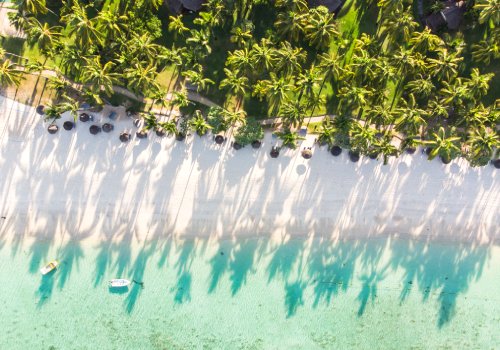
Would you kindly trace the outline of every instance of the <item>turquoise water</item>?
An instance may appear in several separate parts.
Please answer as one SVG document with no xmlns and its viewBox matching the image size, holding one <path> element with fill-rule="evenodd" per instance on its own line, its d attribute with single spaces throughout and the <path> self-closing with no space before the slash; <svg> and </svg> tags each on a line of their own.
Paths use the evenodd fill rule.
<svg viewBox="0 0 500 350">
<path fill-rule="evenodd" d="M 0 321 L 1 349 L 347 349 L 421 349 L 438 348 L 461 349 L 491 349 L 500 347 L 500 253 L 499 248 L 473 245 L 416 242 L 390 239 L 338 242 L 294 239 L 278 243 L 262 239 L 244 239 L 233 241 L 155 241 L 134 248 L 126 244 L 96 243 L 68 243 L 53 247 L 48 242 L 6 243 L 0 239 L 0 299 L 2 314 Z M 144 288 L 135 283 L 126 293 L 111 293 L 106 282 L 117 276 L 144 281 Z M 62 266 L 53 274 L 43 279 L 37 270 L 54 256 L 62 260 Z"/>
</svg>

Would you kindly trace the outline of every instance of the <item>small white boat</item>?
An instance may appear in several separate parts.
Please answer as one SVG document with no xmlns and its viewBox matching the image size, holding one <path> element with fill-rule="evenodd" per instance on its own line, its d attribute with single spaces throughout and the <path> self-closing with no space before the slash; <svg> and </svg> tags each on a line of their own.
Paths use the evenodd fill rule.
<svg viewBox="0 0 500 350">
<path fill-rule="evenodd" d="M 44 275 L 48 274 L 49 273 L 55 269 L 57 268 L 58 264 L 59 264 L 57 260 L 56 260 L 49 262 L 49 263 L 40 269 L 41 274 Z"/>
<path fill-rule="evenodd" d="M 109 287 L 112 288 L 121 288 L 129 286 L 131 283 L 129 280 L 125 279 L 113 279 L 109 281 Z"/>
</svg>

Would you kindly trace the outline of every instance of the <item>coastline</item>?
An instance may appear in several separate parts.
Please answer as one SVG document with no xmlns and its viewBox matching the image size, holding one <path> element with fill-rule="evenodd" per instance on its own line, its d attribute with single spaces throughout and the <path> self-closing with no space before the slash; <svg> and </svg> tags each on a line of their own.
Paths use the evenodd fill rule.
<svg viewBox="0 0 500 350">
<path fill-rule="evenodd" d="M 122 130 L 135 131 L 130 119 L 122 116 L 115 123 L 115 130 L 109 134 L 91 135 L 88 131 L 89 123 L 77 123 L 76 130 L 68 132 L 62 129 L 55 135 L 48 135 L 46 125 L 31 107 L 0 97 L 0 215 L 1 241 L 39 240 L 51 242 L 76 241 L 98 242 L 103 240 L 144 242 L 153 239 L 202 237 L 206 239 L 231 239 L 243 237 L 302 237 L 344 240 L 386 237 L 407 237 L 420 240 L 455 241 L 498 245 L 500 220 L 497 214 L 500 210 L 498 171 L 492 167 L 472 168 L 462 158 L 444 166 L 437 160 L 430 162 L 420 153 L 390 159 L 388 166 L 364 157 L 357 163 L 350 162 L 345 151 L 340 157 L 333 157 L 326 149 L 313 145 L 314 135 L 308 135 L 302 146 L 313 146 L 313 157 L 309 160 L 303 159 L 299 150 L 282 150 L 278 159 L 270 159 L 269 152 L 274 139 L 267 133 L 262 146 L 258 151 L 248 147 L 235 152 L 228 141 L 220 147 L 209 137 L 192 136 L 182 143 L 170 138 L 161 139 L 152 134 L 145 140 L 132 139 L 128 144 L 121 144 L 117 137 Z M 58 124 L 71 119 L 66 113 Z"/>
</svg>

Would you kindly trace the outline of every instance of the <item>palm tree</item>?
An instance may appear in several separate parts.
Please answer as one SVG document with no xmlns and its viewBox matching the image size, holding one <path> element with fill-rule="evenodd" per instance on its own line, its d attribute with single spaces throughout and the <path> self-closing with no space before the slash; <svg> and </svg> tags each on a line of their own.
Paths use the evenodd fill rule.
<svg viewBox="0 0 500 350">
<path fill-rule="evenodd" d="M 387 18 L 387 19 L 379 26 L 383 28 L 379 33 L 386 33 L 391 39 L 388 43 L 395 43 L 401 39 L 407 42 L 410 40 L 411 35 L 419 25 L 418 23 L 414 21 L 414 18 L 410 7 L 409 7 L 401 12 L 397 10 L 391 13 Z"/>
<path fill-rule="evenodd" d="M 156 66 L 150 64 L 144 67 L 141 63 L 136 63 L 132 66 L 124 70 L 124 76 L 128 82 L 128 86 L 135 92 L 141 94 L 147 95 L 151 91 L 159 88 L 159 87 L 156 81 L 157 74 L 156 70 Z"/>
<path fill-rule="evenodd" d="M 339 92 L 339 97 L 342 99 L 339 103 L 339 111 L 342 111 L 342 105 L 344 101 L 346 105 L 344 108 L 350 107 L 354 110 L 358 109 L 358 119 L 360 119 L 363 113 L 364 108 L 368 103 L 368 98 L 373 95 L 373 91 L 366 87 L 362 87 L 353 86 L 349 87 L 345 87 L 341 88 Z"/>
<path fill-rule="evenodd" d="M 184 24 L 182 20 L 183 16 L 181 15 L 177 15 L 179 16 L 169 16 L 169 20 L 168 29 L 169 31 L 174 32 L 176 39 L 178 34 L 179 35 L 184 36 L 185 33 L 189 31 L 189 27 L 188 29 Z"/>
<path fill-rule="evenodd" d="M 419 32 L 420 31 L 413 32 L 411 39 L 410 38 L 410 43 L 413 47 L 415 49 L 424 54 L 428 51 L 432 51 L 438 49 L 436 48 L 441 47 L 445 44 L 442 39 L 436 35 L 432 33 L 430 29 L 426 27 L 423 31 Z"/>
<path fill-rule="evenodd" d="M 147 61 L 151 63 L 156 62 L 157 57 L 160 51 L 160 46 L 152 41 L 155 39 L 148 33 L 145 33 L 141 35 L 136 34 L 132 38 L 128 44 L 132 50 L 132 54 L 134 58 L 143 61 Z"/>
<path fill-rule="evenodd" d="M 160 113 L 162 112 L 163 108 L 167 107 L 169 103 L 166 98 L 167 96 L 167 91 L 164 89 L 160 88 L 157 90 L 153 91 L 151 95 L 152 103 L 150 109 L 151 110 L 156 103 L 160 103 L 161 107 Z"/>
<path fill-rule="evenodd" d="M 406 84 L 405 88 L 412 94 L 426 98 L 427 98 L 433 94 L 435 90 L 435 87 L 430 77 L 426 77 L 419 75 L 416 79 L 411 81 Z"/>
<path fill-rule="evenodd" d="M 387 165 L 389 157 L 392 156 L 397 156 L 398 154 L 398 149 L 391 143 L 392 139 L 391 135 L 387 135 L 376 141 L 373 145 L 373 151 L 377 153 L 378 154 L 382 154 L 383 158 L 383 165 Z"/>
<path fill-rule="evenodd" d="M 495 124 L 496 122 L 496 118 L 494 114 L 490 108 L 486 108 L 481 102 L 472 108 L 467 108 L 464 113 L 461 121 L 466 123 L 467 126 L 480 127 L 487 125 L 490 123 Z"/>
<path fill-rule="evenodd" d="M 477 100 L 479 100 L 488 93 L 489 88 L 489 84 L 494 75 L 493 73 L 481 74 L 478 68 L 472 68 L 471 76 L 469 80 L 466 81 L 466 85 L 468 86 L 471 95 Z"/>
<path fill-rule="evenodd" d="M 172 94 L 172 98 L 170 101 L 171 108 L 169 113 L 171 116 L 172 109 L 176 106 L 179 108 L 183 108 L 189 106 L 192 102 L 188 99 L 188 95 L 187 91 L 183 85 L 180 90 L 174 91 Z"/>
<path fill-rule="evenodd" d="M 46 0 L 16 0 L 15 3 L 19 11 L 20 12 L 24 13 L 28 13 L 32 15 L 45 14 L 48 10 L 46 6 Z"/>
<path fill-rule="evenodd" d="M 432 71 L 433 75 L 442 78 L 450 82 L 458 73 L 457 71 L 459 63 L 463 60 L 463 57 L 458 57 L 458 53 L 449 53 L 446 48 L 441 48 L 438 52 L 438 59 L 429 58 L 430 68 L 434 70 Z"/>
<path fill-rule="evenodd" d="M 75 122 L 77 121 L 78 117 L 78 112 L 80 109 L 80 104 L 74 99 L 66 95 L 64 95 L 64 97 L 65 101 L 58 106 L 60 113 L 64 112 L 69 111 Z"/>
<path fill-rule="evenodd" d="M 323 75 L 323 80 L 320 88 L 319 95 L 323 88 L 326 81 L 332 81 L 330 80 L 338 81 L 343 74 L 342 63 L 341 65 L 341 60 L 336 53 L 328 52 L 329 53 L 324 53 L 319 56 L 319 63 L 318 68 Z"/>
<path fill-rule="evenodd" d="M 201 136 L 205 135 L 212 127 L 207 123 L 201 112 L 202 111 L 196 110 L 195 112 L 195 116 L 189 120 L 189 125 L 191 129 L 195 130 L 198 135 Z"/>
<path fill-rule="evenodd" d="M 12 64 L 10 60 L 6 59 L 0 66 L 0 86 L 5 87 L 12 85 L 19 87 L 21 81 L 21 77 L 22 71 L 16 68 L 16 65 Z"/>
<path fill-rule="evenodd" d="M 200 91 L 200 90 L 204 91 L 207 90 L 208 86 L 213 84 L 216 83 L 212 80 L 203 76 L 202 67 L 201 65 L 197 65 L 194 70 L 190 70 L 182 72 L 182 75 L 184 75 L 190 83 L 196 86 L 196 91 Z"/>
<path fill-rule="evenodd" d="M 474 8 L 480 11 L 479 19 L 480 23 L 488 23 L 492 26 L 496 26 L 500 25 L 500 0 L 475 0 Z"/>
<path fill-rule="evenodd" d="M 374 123 L 377 127 L 392 124 L 394 121 L 394 114 L 392 110 L 388 107 L 384 105 L 376 105 L 366 110 L 367 120 L 366 118 L 367 123 Z"/>
<path fill-rule="evenodd" d="M 367 153 L 371 147 L 376 141 L 376 136 L 377 130 L 372 128 L 368 125 L 363 125 L 358 122 L 354 122 L 351 129 L 350 134 L 350 138 L 351 150 L 362 153 Z"/>
<path fill-rule="evenodd" d="M 250 52 L 251 58 L 253 65 L 259 72 L 263 72 L 265 70 L 270 71 L 275 63 L 275 50 L 272 46 L 270 39 L 262 38 L 259 45 L 258 43 L 253 44 L 252 48 Z"/>
<path fill-rule="evenodd" d="M 306 52 L 301 48 L 294 47 L 287 41 L 285 41 L 280 43 L 279 49 L 275 51 L 276 57 L 276 72 L 281 72 L 285 75 L 291 75 L 296 72 L 300 72 L 302 68 L 302 65 L 305 61 L 307 57 Z"/>
<path fill-rule="evenodd" d="M 105 33 L 106 41 L 109 42 L 115 39 L 120 37 L 121 33 L 127 30 L 127 24 L 129 20 L 127 15 L 118 13 L 119 12 L 108 10 L 103 10 L 98 13 L 97 19 L 97 28 L 101 33 Z"/>
<path fill-rule="evenodd" d="M 227 59 L 226 64 L 231 68 L 240 72 L 244 74 L 250 73 L 253 69 L 253 62 L 252 57 L 248 48 L 246 48 L 239 50 L 235 50 L 234 52 L 230 53 Z"/>
<path fill-rule="evenodd" d="M 86 59 L 86 64 L 84 68 L 83 81 L 85 83 L 89 83 L 91 86 L 91 90 L 96 92 L 103 91 L 110 97 L 113 93 L 113 85 L 118 83 L 118 79 L 119 75 L 117 73 L 113 73 L 114 63 L 110 61 L 102 65 L 98 56 L 95 56 L 90 59 Z"/>
<path fill-rule="evenodd" d="M 192 44 L 194 52 L 199 55 L 203 55 L 210 54 L 212 51 L 209 40 L 209 34 L 204 30 L 200 30 L 192 29 L 191 31 L 191 35 L 186 41 L 191 44 Z"/>
<path fill-rule="evenodd" d="M 286 10 L 288 11 L 278 13 L 277 19 L 274 25 L 281 36 L 293 41 L 298 41 L 301 35 L 305 30 L 305 19 L 307 15 L 303 13 L 298 12 L 291 10 Z"/>
<path fill-rule="evenodd" d="M 301 103 L 299 99 L 292 101 L 288 100 L 284 102 L 280 109 L 280 113 L 282 117 L 283 122 L 286 128 L 295 127 L 301 125 L 304 119 L 305 113 L 305 106 Z"/>
<path fill-rule="evenodd" d="M 231 111 L 224 109 L 223 111 L 222 109 L 222 114 L 227 124 L 233 126 L 246 124 L 247 119 L 246 118 L 247 116 L 245 111 L 243 110 L 239 110 Z"/>
<path fill-rule="evenodd" d="M 68 11 L 67 14 L 61 17 L 61 21 L 69 25 L 69 36 L 75 35 L 75 42 L 82 48 L 87 48 L 95 44 L 102 44 L 102 33 L 97 28 L 97 18 L 89 19 L 85 8 L 76 1 L 71 7 L 71 11 Z"/>
<path fill-rule="evenodd" d="M 312 97 L 319 86 L 318 83 L 321 80 L 319 76 L 319 72 L 317 68 L 313 65 L 305 72 L 300 73 L 298 78 L 296 82 L 297 87 L 296 88 L 299 92 L 298 101 L 301 101 L 304 93 L 308 98 Z"/>
<path fill-rule="evenodd" d="M 224 70 L 226 77 L 222 80 L 220 84 L 220 88 L 228 88 L 238 99 L 237 107 L 241 105 L 241 102 L 245 94 L 248 87 L 248 78 L 244 76 L 239 76 L 239 71 L 235 71 L 225 68 Z"/>
<path fill-rule="evenodd" d="M 278 77 L 272 72 L 271 72 L 269 81 L 267 81 L 268 87 L 266 95 L 272 109 L 273 114 L 277 112 L 281 105 L 282 101 L 286 99 L 287 95 L 291 90 L 293 86 L 283 77 Z"/>
<path fill-rule="evenodd" d="M 323 119 L 319 132 L 317 140 L 317 142 L 321 145 L 327 144 L 330 147 L 334 145 L 335 143 L 335 135 L 337 131 L 333 125 L 330 118 L 328 117 L 327 117 Z"/>
<path fill-rule="evenodd" d="M 464 106 L 467 101 L 470 101 L 471 97 L 471 92 L 461 78 L 457 78 L 451 84 L 446 81 L 442 82 L 443 86 L 440 90 L 441 102 L 444 105 L 449 105 L 455 108 Z"/>
<path fill-rule="evenodd" d="M 238 47 L 243 47 L 250 44 L 253 38 L 252 31 L 248 28 L 244 28 L 240 26 L 235 26 L 231 31 L 230 41 L 234 44 L 235 42 Z"/>
<path fill-rule="evenodd" d="M 423 143 L 429 146 L 432 150 L 429 154 L 428 159 L 431 160 L 439 155 L 442 159 L 444 163 L 448 163 L 460 153 L 460 148 L 456 144 L 460 139 L 460 137 L 454 136 L 448 137 L 444 128 L 440 127 L 437 133 L 432 134 L 433 140 L 423 141 Z"/>
<path fill-rule="evenodd" d="M 402 102 L 403 106 L 396 109 L 395 111 L 398 116 L 395 122 L 396 130 L 404 132 L 408 135 L 415 135 L 420 134 L 421 128 L 427 124 L 424 118 L 427 112 L 419 108 L 415 100 L 415 98 L 411 93 L 408 98 Z"/>
<path fill-rule="evenodd" d="M 306 36 L 310 42 L 310 44 L 320 48 L 328 47 L 332 39 L 339 36 L 334 20 L 334 15 L 330 13 L 327 8 L 323 6 L 320 6 L 309 10 L 308 24 L 305 26 Z"/>
<path fill-rule="evenodd" d="M 490 130 L 483 127 L 473 130 L 468 139 L 467 142 L 469 149 L 467 153 L 468 159 L 473 166 L 478 165 L 486 165 L 490 159 L 494 156 L 495 151 L 500 147 L 500 141 L 498 133 Z"/>
<path fill-rule="evenodd" d="M 60 32 L 62 28 L 58 26 L 49 27 L 48 23 L 41 24 L 38 20 L 34 19 L 33 26 L 29 32 L 29 39 L 31 43 L 36 43 L 42 52 L 46 54 L 51 51 L 54 47 L 59 41 L 59 37 L 61 36 Z"/>
<path fill-rule="evenodd" d="M 493 35 L 487 39 L 482 40 L 477 43 L 472 44 L 472 56 L 475 61 L 482 62 L 488 65 L 490 64 L 491 60 L 500 58 L 500 44 L 498 40 L 493 40 Z M 500 34 L 497 36 L 500 37 Z"/>
</svg>

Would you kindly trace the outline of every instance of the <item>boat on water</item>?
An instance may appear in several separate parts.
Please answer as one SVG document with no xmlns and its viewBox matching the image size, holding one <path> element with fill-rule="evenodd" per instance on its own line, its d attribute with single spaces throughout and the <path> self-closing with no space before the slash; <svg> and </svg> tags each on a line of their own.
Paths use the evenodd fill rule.
<svg viewBox="0 0 500 350">
<path fill-rule="evenodd" d="M 57 260 L 56 260 L 49 262 L 49 263 L 40 269 L 40 271 L 42 275 L 46 275 L 52 271 L 56 269 L 59 264 Z"/>
<path fill-rule="evenodd" d="M 123 288 L 129 286 L 131 283 L 132 282 L 126 279 L 113 279 L 109 281 L 109 287 L 112 288 Z"/>
</svg>

